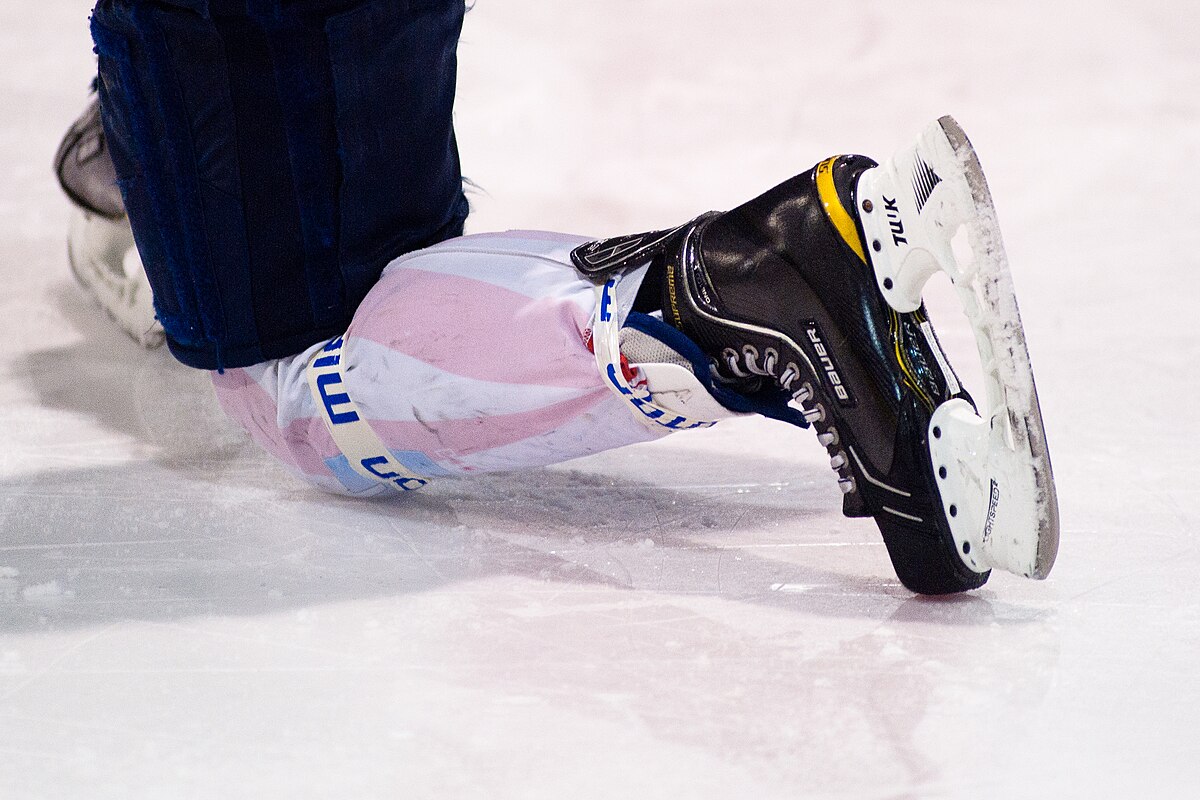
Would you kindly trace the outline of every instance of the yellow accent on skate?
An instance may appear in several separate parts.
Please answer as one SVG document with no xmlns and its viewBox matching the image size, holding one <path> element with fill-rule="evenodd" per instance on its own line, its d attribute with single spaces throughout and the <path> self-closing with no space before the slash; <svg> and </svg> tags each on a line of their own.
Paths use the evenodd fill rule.
<svg viewBox="0 0 1200 800">
<path fill-rule="evenodd" d="M 831 223 L 846 243 L 863 262 L 867 263 L 865 252 L 854 221 L 841 202 L 834 183 L 832 172 L 833 165 L 840 156 L 833 156 L 818 164 L 816 168 L 816 184 L 819 198 Z"/>
</svg>

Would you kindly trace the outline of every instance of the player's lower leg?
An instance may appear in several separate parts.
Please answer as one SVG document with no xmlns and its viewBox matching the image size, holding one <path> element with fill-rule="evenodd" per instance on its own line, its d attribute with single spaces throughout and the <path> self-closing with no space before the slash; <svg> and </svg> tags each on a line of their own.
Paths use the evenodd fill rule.
<svg viewBox="0 0 1200 800">
<path fill-rule="evenodd" d="M 662 321 L 631 311 L 644 270 L 633 270 L 615 278 L 612 286 L 623 299 L 603 305 L 606 315 L 619 321 L 615 356 L 619 381 L 643 403 L 637 411 L 598 368 L 590 348 L 607 352 L 590 323 L 599 304 L 593 284 L 579 276 L 570 263 L 570 250 L 586 241 L 577 236 L 519 231 L 462 237 L 396 258 L 364 299 L 345 334 L 293 356 L 212 375 L 220 403 L 261 446 L 307 480 L 329 491 L 359 496 L 396 494 L 443 478 L 533 468 L 657 438 L 686 426 L 705 425 L 734 414 L 719 403 L 700 349 Z"/>
<path fill-rule="evenodd" d="M 215 378 L 223 404 L 270 450 L 323 487 L 357 494 L 416 488 L 437 477 L 552 463 L 750 411 L 815 428 L 842 488 L 846 515 L 875 517 L 900 580 L 918 593 L 954 593 L 983 585 L 992 567 L 1043 578 L 1054 562 L 1058 510 L 1032 378 L 990 199 L 971 146 L 953 121 L 945 118 L 882 167 L 859 155 L 832 158 L 728 213 L 704 215 L 676 229 L 586 243 L 550 233 L 495 234 L 454 240 L 396 259 L 364 301 L 345 336 L 298 355 Z M 938 269 L 951 275 L 976 333 L 987 378 L 982 415 L 952 372 L 919 301 L 923 284 Z M 971 263 L 955 256 L 950 240 L 964 228 L 975 253 Z"/>
</svg>

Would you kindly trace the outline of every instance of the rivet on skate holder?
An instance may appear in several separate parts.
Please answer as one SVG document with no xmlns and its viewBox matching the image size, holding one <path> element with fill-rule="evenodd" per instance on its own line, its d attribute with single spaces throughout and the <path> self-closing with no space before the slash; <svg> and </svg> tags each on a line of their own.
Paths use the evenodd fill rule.
<svg viewBox="0 0 1200 800">
<path fill-rule="evenodd" d="M 914 146 L 902 150 L 886 163 L 861 175 L 857 190 L 861 220 L 871 262 L 881 293 L 892 308 L 903 313 L 919 308 L 924 284 L 940 269 L 949 276 L 973 330 L 985 378 L 986 405 L 979 416 L 965 399 L 951 399 L 935 409 L 929 424 L 929 452 L 943 507 L 961 560 L 980 574 L 993 566 L 1032 578 L 1045 578 L 1054 564 L 1059 538 L 1058 507 L 1042 419 L 1022 325 L 991 196 L 975 151 L 958 123 L 947 115 L 926 129 Z M 972 258 L 957 258 L 953 241 L 964 227 Z"/>
</svg>

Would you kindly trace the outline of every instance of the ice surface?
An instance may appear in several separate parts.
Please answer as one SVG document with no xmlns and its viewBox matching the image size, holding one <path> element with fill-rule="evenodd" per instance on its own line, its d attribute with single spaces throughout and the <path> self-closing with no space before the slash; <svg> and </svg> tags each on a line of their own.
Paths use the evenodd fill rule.
<svg viewBox="0 0 1200 800">
<path fill-rule="evenodd" d="M 1042 397 L 1065 524 L 1059 565 L 1044 584 L 1001 575 L 970 596 L 932 601 L 911 596 L 896 581 L 871 523 L 841 518 L 835 481 L 810 433 L 747 420 L 534 473 L 442 482 L 417 496 L 372 505 L 323 497 L 290 479 L 219 415 L 204 378 L 127 342 L 71 283 L 65 257 L 66 208 L 49 171 L 57 140 L 82 106 L 92 68 L 85 2 L 0 0 L 0 331 L 0 374 L 0 797 L 968 798 L 1189 796 L 1200 779 L 1200 575 L 1196 396 L 1200 149 L 1200 6 L 1184 0 L 1044 3 L 665 1 L 582 3 L 479 0 L 461 46 L 460 139 L 467 174 L 487 190 L 474 196 L 473 230 L 528 226 L 607 235 L 672 225 L 704 209 L 728 207 L 838 149 L 885 155 L 943 112 L 956 114 L 980 151 L 1000 211 Z M 951 347 L 971 346 L 966 326 L 938 326 Z"/>
</svg>

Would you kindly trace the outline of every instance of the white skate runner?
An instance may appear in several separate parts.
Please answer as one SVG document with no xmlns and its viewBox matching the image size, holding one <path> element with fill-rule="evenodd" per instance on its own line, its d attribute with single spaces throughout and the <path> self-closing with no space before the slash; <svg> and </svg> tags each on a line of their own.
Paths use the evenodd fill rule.
<svg viewBox="0 0 1200 800">
<path fill-rule="evenodd" d="M 1059 518 L 1055 488 L 1036 388 L 1011 277 L 989 189 L 973 147 L 957 121 L 946 115 L 926 129 L 915 145 L 900 151 L 882 166 L 863 173 L 857 195 L 866 212 L 860 215 L 879 288 L 889 305 L 901 313 L 918 309 L 924 285 L 940 269 L 949 275 L 974 333 L 985 378 L 984 406 L 978 415 L 967 401 L 955 398 L 937 407 L 929 425 L 930 456 L 944 508 L 961 559 L 977 573 L 994 567 L 1032 578 L 1045 578 L 1053 566 L 1058 548 Z M 951 244 L 961 229 L 966 231 L 970 257 Z"/>
</svg>

